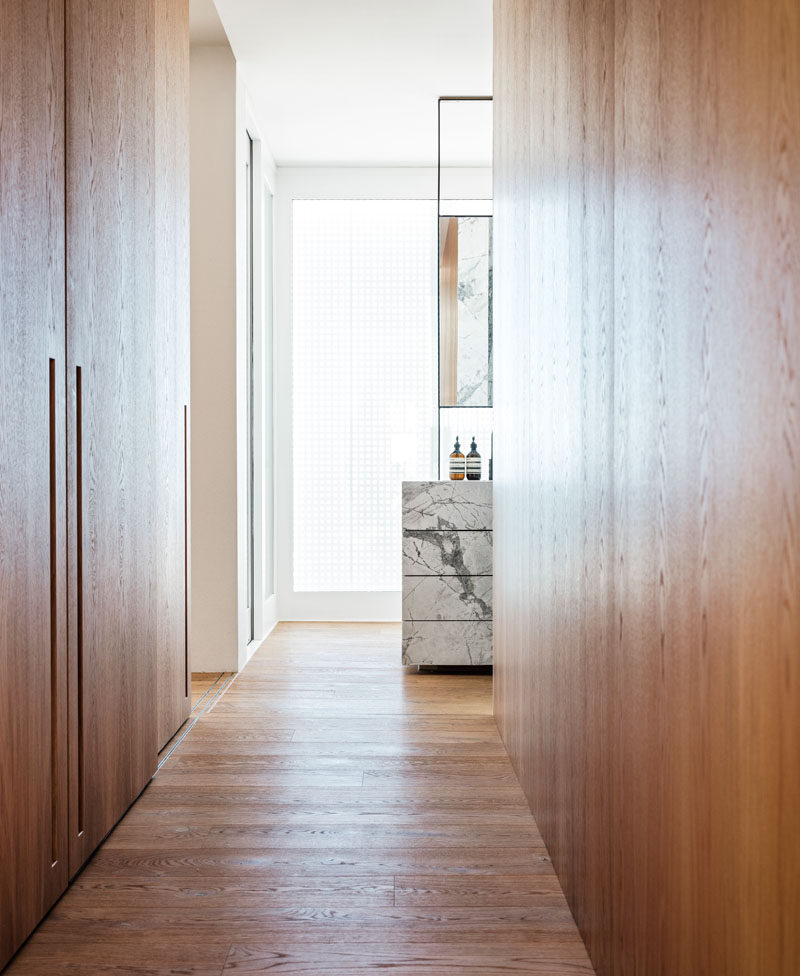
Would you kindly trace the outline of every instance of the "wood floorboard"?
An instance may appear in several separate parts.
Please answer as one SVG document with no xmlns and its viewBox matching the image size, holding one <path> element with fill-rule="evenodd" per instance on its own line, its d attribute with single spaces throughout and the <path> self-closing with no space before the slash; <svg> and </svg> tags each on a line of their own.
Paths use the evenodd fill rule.
<svg viewBox="0 0 800 976">
<path fill-rule="evenodd" d="M 154 780 L 10 966 L 8 976 L 145 974 L 203 976 L 243 973 L 343 976 L 390 971 L 417 976 L 528 974 L 535 976 L 573 976 L 593 973 L 545 848 L 498 735 L 491 713 L 491 679 L 485 675 L 423 674 L 398 666 L 400 629 L 391 625 L 280 624 L 236 680 L 227 674 L 193 675 L 194 724 L 169 754 Z"/>
<path fill-rule="evenodd" d="M 170 828 L 187 824 L 200 824 L 205 827 L 234 826 L 274 826 L 306 824 L 317 826 L 324 821 L 326 825 L 381 825 L 395 827 L 419 826 L 444 824 L 460 826 L 462 830 L 474 829 L 476 814 L 481 814 L 482 822 L 492 827 L 512 827 L 529 824 L 529 814 L 521 807 L 508 810 L 453 809 L 445 805 L 435 809 L 410 810 L 392 809 L 378 813 L 357 806 L 311 805 L 304 807 L 294 807 L 284 804 L 268 804 L 228 803 L 225 810 L 195 804 L 133 811 L 128 820 L 129 825 L 157 824 Z"/>
<path fill-rule="evenodd" d="M 222 683 L 225 678 L 231 675 L 227 672 L 196 672 L 192 674 L 190 691 L 191 695 L 192 715 L 196 712 L 197 708 L 215 687 Z"/>
<path fill-rule="evenodd" d="M 173 945 L 162 943 L 155 946 L 146 940 L 125 944 L 92 943 L 63 945 L 34 938 L 27 943 L 8 971 L 17 976 L 38 976 L 45 973 L 63 976 L 119 976 L 132 973 L 138 976 L 220 976 L 231 949 L 225 945 Z"/>
<path fill-rule="evenodd" d="M 478 757 L 455 758 L 451 757 L 411 756 L 378 757 L 374 756 L 328 756 L 320 755 L 289 756 L 273 755 L 269 760 L 270 771 L 320 771 L 324 774 L 341 772 L 352 773 L 354 768 L 363 773 L 397 772 L 426 775 L 463 777 L 465 785 L 486 779 L 514 777 L 513 768 L 505 755 L 492 757 L 491 761 Z M 177 772 L 202 770 L 220 773 L 243 770 L 263 770 L 265 763 L 261 756 L 247 753 L 235 755 L 184 754 L 180 752 L 164 771 L 164 778 Z"/>
<path fill-rule="evenodd" d="M 216 809 L 224 812 L 229 804 L 252 803 L 267 811 L 273 807 L 299 807 L 313 810 L 321 806 L 330 809 L 355 808 L 376 812 L 414 810 L 480 811 L 482 817 L 511 808 L 524 811 L 530 816 L 529 809 L 524 798 L 516 788 L 503 788 L 490 793 L 479 793 L 470 788 L 452 787 L 432 795 L 414 795 L 404 790 L 375 792 L 357 791 L 328 792 L 312 797 L 304 790 L 282 790 L 278 792 L 268 787 L 235 787 L 226 792 L 224 805 L 213 797 L 181 782 L 162 785 L 157 792 L 146 791 L 132 810 L 131 814 L 141 809 L 166 809 L 171 805 L 192 804 L 207 805 L 214 802 Z"/>
<path fill-rule="evenodd" d="M 93 878 L 116 879 L 145 876 L 183 878 L 205 878 L 211 883 L 220 876 L 258 876 L 279 879 L 326 875 L 349 876 L 411 874 L 435 872 L 445 875 L 544 874 L 553 874 L 553 868 L 542 842 L 535 847 L 442 849 L 426 848 L 413 851 L 396 849 L 386 850 L 291 850 L 273 851 L 262 848 L 229 850 L 200 848 L 192 850 L 161 850 L 101 849 L 83 874 Z"/>
<path fill-rule="evenodd" d="M 575 962 L 568 951 L 565 958 L 560 946 L 528 948 L 517 943 L 505 943 L 490 945 L 470 943 L 461 945 L 417 944 L 407 947 L 392 945 L 383 946 L 361 945 L 356 947 L 326 946 L 322 965 L 319 951 L 313 948 L 288 945 L 233 945 L 228 958 L 224 973 L 267 973 L 274 972 L 291 976 L 318 976 L 323 973 L 332 976 L 361 976 L 371 973 L 390 971 L 410 976 L 500 976 L 512 973 L 533 976 L 577 976 L 594 973 L 588 962 Z"/>
<path fill-rule="evenodd" d="M 141 828 L 122 825 L 107 841 L 108 848 L 140 848 L 146 845 L 150 850 L 184 848 L 211 847 L 221 849 L 262 846 L 274 851 L 286 849 L 336 849 L 351 848 L 366 851 L 376 848 L 383 850 L 397 848 L 401 850 L 417 845 L 433 845 L 439 848 L 483 847 L 487 842 L 496 847 L 516 848 L 522 843 L 531 846 L 538 842 L 538 832 L 533 824 L 517 824 L 511 827 L 492 825 L 477 831 L 475 826 L 459 822 L 455 824 L 399 826 L 395 825 L 325 824 L 292 824 L 287 826 L 235 825 L 155 827 L 149 824 Z"/>
<path fill-rule="evenodd" d="M 231 756 L 240 758 L 254 756 L 261 760 L 287 756 L 325 760 L 342 758 L 352 763 L 369 757 L 378 762 L 393 760 L 412 762 L 419 756 L 424 761 L 484 758 L 488 756 L 504 760 L 506 753 L 501 740 L 486 740 L 481 737 L 469 742 L 455 741 L 440 745 L 432 745 L 423 741 L 394 743 L 360 741 L 341 743 L 265 738 L 255 736 L 241 737 L 231 741 L 231 737 L 220 734 L 213 737 L 192 735 L 182 744 L 181 753 L 182 758 L 212 754 L 220 758 Z"/>
<path fill-rule="evenodd" d="M 459 943 L 475 937 L 477 932 L 488 943 L 495 941 L 548 944 L 562 942 L 577 954 L 583 948 L 571 917 L 561 908 L 544 907 L 458 908 L 388 908 L 378 905 L 361 908 L 308 904 L 242 912 L 239 908 L 217 909 L 128 909 L 68 908 L 60 904 L 52 910 L 40 939 L 63 944 L 67 954 L 70 944 L 93 941 L 117 944 L 147 940 L 152 943 L 229 944 L 237 942 L 272 941 L 306 943 L 405 943 L 424 942 Z"/>
<path fill-rule="evenodd" d="M 122 881 L 87 881 L 82 883 L 82 906 L 102 910 L 112 897 L 115 907 L 134 910 L 158 908 L 164 910 L 184 908 L 220 911 L 224 909 L 251 912 L 266 908 L 277 908 L 290 904 L 307 904 L 326 905 L 335 900 L 338 907 L 379 906 L 392 906 L 394 902 L 394 878 L 390 875 L 383 877 L 311 877 L 288 882 L 284 879 L 272 881 L 259 877 L 245 879 L 231 875 L 215 881 L 213 885 L 194 883 L 172 879 L 133 878 Z"/>
</svg>

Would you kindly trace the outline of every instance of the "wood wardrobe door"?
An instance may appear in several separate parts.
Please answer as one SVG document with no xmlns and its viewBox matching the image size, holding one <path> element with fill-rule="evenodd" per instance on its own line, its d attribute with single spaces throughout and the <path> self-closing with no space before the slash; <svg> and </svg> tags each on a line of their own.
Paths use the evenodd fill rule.
<svg viewBox="0 0 800 976">
<path fill-rule="evenodd" d="M 154 400 L 157 413 L 157 533 L 160 541 L 156 576 L 158 596 L 158 745 L 163 748 L 190 713 L 190 680 L 188 618 L 188 504 L 189 282 L 189 0 L 155 0 L 155 88 L 156 316 L 156 364 Z"/>
<path fill-rule="evenodd" d="M 74 529 L 70 534 L 70 792 L 71 872 L 77 870 L 155 773 L 157 753 L 156 700 L 156 578 L 156 445 L 159 439 L 153 402 L 156 364 L 154 304 L 154 0 L 67 0 L 67 271 L 68 509 Z"/>
<path fill-rule="evenodd" d="M 64 351 L 64 35 L 63 0 L 0 0 L 0 333 L 0 969 L 64 889 L 68 880 L 67 823 L 66 553 Z"/>
</svg>

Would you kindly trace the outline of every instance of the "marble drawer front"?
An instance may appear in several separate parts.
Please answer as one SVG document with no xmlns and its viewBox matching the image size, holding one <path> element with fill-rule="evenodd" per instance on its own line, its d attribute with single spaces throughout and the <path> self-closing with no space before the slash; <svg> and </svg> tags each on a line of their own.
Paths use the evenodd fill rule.
<svg viewBox="0 0 800 976">
<path fill-rule="evenodd" d="M 410 621 L 433 621 L 492 620 L 492 578 L 485 576 L 467 576 L 421 577 L 408 577 L 404 582 L 403 595 L 403 619 Z"/>
<path fill-rule="evenodd" d="M 407 665 L 490 665 L 492 661 L 492 484 L 488 482 L 407 482 L 403 484 L 403 663 Z"/>
<path fill-rule="evenodd" d="M 492 665 L 492 621 L 460 622 L 427 621 L 403 623 L 403 665 Z"/>
<path fill-rule="evenodd" d="M 403 482 L 403 529 L 472 530 L 477 529 L 492 530 L 492 482 L 440 482 Z"/>
<path fill-rule="evenodd" d="M 405 529 L 403 541 L 403 575 L 408 576 L 448 575 L 492 576 L 492 532 L 487 530 L 463 531 L 440 531 Z"/>
</svg>

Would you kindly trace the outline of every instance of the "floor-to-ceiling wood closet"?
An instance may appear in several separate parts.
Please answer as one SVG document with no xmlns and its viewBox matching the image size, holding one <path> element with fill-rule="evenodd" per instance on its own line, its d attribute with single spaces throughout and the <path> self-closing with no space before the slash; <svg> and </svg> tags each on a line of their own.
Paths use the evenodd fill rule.
<svg viewBox="0 0 800 976">
<path fill-rule="evenodd" d="M 0 0 L 0 592 L 0 968 L 6 962 L 154 774 L 158 750 L 188 715 L 187 540 L 188 308 L 188 1 L 175 0 Z"/>
<path fill-rule="evenodd" d="M 495 0 L 494 146 L 494 612 L 495 708 L 498 724 L 598 973 L 602 976 L 794 976 L 800 973 L 800 10 L 797 0 L 599 0 Z"/>
</svg>

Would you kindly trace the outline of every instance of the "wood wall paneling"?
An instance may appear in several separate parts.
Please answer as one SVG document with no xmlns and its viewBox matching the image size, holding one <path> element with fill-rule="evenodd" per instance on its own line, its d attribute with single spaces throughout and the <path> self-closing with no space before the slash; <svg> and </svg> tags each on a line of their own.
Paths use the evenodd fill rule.
<svg viewBox="0 0 800 976">
<path fill-rule="evenodd" d="M 157 754 L 156 653 L 159 605 L 154 593 L 159 549 L 169 545 L 158 537 L 158 422 L 157 344 L 154 298 L 154 7 L 151 0 L 69 0 L 67 7 L 67 134 L 68 500 L 70 516 L 81 529 L 70 535 L 70 671 L 71 699 L 83 706 L 70 712 L 70 781 L 80 786 L 70 799 L 71 873 L 76 871 L 154 774 Z M 80 373 L 80 418 L 77 399 L 77 369 Z"/>
<path fill-rule="evenodd" d="M 158 679 L 158 744 L 161 749 L 190 714 L 187 614 L 187 504 L 188 473 L 185 468 L 187 438 L 189 379 L 189 143 L 188 120 L 189 75 L 188 0 L 157 0 L 155 7 L 155 214 L 156 223 L 155 246 L 155 360 L 157 367 L 155 401 L 158 437 L 158 507 L 156 529 L 160 541 L 157 566 L 158 622 L 157 647 Z"/>
<path fill-rule="evenodd" d="M 617 104 L 615 208 L 616 299 L 615 328 L 617 402 L 615 412 L 616 500 L 616 660 L 619 709 L 616 718 L 615 854 L 619 885 L 616 937 L 620 965 L 659 972 L 712 971 L 711 928 L 706 910 L 709 876 L 694 869 L 704 863 L 706 824 L 694 804 L 708 783 L 702 726 L 696 722 L 696 689 L 703 686 L 700 624 L 704 611 L 698 602 L 700 553 L 694 548 L 708 519 L 708 489 L 700 493 L 698 420 L 704 425 L 698 381 L 703 336 L 693 309 L 702 309 L 703 239 L 696 217 L 695 188 L 703 187 L 693 171 L 692 40 L 696 17 L 689 3 L 673 3 L 656 19 L 631 4 L 619 4 L 617 24 Z M 719 862 L 706 864 L 712 873 L 723 868 Z"/>
<path fill-rule="evenodd" d="M 800 723 L 800 476 L 798 363 L 800 352 L 800 9 L 778 0 L 663 4 L 495 1 L 495 299 L 504 329 L 496 329 L 495 706 L 500 727 L 599 973 L 729 976 L 800 972 Z"/>
<path fill-rule="evenodd" d="M 494 469 L 504 471 L 504 478 L 495 478 L 493 489 L 495 504 L 493 528 L 505 539 L 516 530 L 521 543 L 495 555 L 494 570 L 501 608 L 494 607 L 494 646 L 507 647 L 517 640 L 527 649 L 530 644 L 529 594 L 530 562 L 536 537 L 531 534 L 532 512 L 524 495 L 529 479 L 530 455 L 525 438 L 531 436 L 524 419 L 528 416 L 532 384 L 525 381 L 530 369 L 531 289 L 523 284 L 530 271 L 531 222 L 530 207 L 531 166 L 523 135 L 529 132 L 532 102 L 532 81 L 528 68 L 530 60 L 530 12 L 524 4 L 502 3 L 495 4 L 494 34 L 501 57 L 495 57 L 494 91 L 504 95 L 494 99 L 494 180 L 493 275 L 515 282 L 515 288 L 497 288 L 493 276 L 493 322 L 509 322 L 508 327 L 493 329 L 493 353 L 495 376 L 503 376 L 503 395 L 494 395 L 495 426 L 498 432 L 516 430 L 517 444 L 505 437 L 497 438 Z M 532 757 L 525 703 L 531 701 L 530 672 L 524 666 L 524 655 L 504 655 L 501 667 L 494 666 L 493 694 L 498 724 L 524 789 Z M 525 327 L 512 328 L 511 323 L 525 323 Z"/>
<path fill-rule="evenodd" d="M 2 0 L 0 8 L 0 346 L 0 732 L 0 969 L 65 887 L 68 869 L 67 832 L 65 560 L 64 415 L 64 252 L 63 5 L 55 0 Z"/>
</svg>

